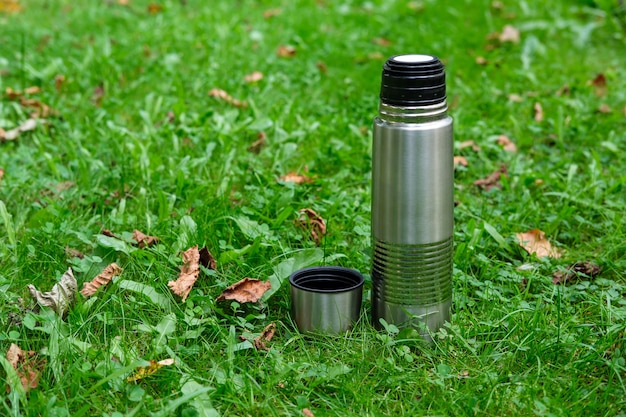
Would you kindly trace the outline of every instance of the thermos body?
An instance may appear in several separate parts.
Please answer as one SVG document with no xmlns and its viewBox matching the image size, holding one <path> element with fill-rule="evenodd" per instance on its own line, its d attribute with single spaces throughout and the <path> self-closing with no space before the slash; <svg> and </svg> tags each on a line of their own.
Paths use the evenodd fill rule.
<svg viewBox="0 0 626 417">
<path fill-rule="evenodd" d="M 427 339 L 429 332 L 436 332 L 450 317 L 452 294 L 453 226 L 454 199 L 453 194 L 453 120 L 446 114 L 445 83 L 443 97 L 439 94 L 432 103 L 404 106 L 386 102 L 385 93 L 381 92 L 380 114 L 374 119 L 372 177 L 372 232 L 373 254 L 372 277 L 372 302 L 374 324 L 379 325 L 380 318 L 399 327 L 412 326 L 420 328 Z M 440 65 L 443 73 L 443 67 L 436 58 L 430 57 Z"/>
</svg>

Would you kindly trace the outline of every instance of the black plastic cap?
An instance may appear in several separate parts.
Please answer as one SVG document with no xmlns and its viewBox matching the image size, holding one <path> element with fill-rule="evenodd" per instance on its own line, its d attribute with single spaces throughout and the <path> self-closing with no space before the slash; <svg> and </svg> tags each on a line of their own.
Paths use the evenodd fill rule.
<svg viewBox="0 0 626 417">
<path fill-rule="evenodd" d="M 394 106 L 407 107 L 435 105 L 444 102 L 446 98 L 445 73 L 444 66 L 437 57 L 428 55 L 409 54 L 394 56 L 388 59 L 384 65 L 382 75 L 380 98 L 383 103 Z"/>
</svg>

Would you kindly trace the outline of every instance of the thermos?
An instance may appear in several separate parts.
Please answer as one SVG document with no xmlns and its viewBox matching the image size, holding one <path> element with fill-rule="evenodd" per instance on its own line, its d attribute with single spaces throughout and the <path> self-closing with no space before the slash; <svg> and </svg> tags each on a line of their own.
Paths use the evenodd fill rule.
<svg viewBox="0 0 626 417">
<path fill-rule="evenodd" d="M 394 56 L 388 59 L 383 67 L 378 116 L 374 120 L 373 137 L 372 196 L 372 236 L 373 240 L 372 293 L 373 323 L 380 327 L 380 319 L 401 328 L 411 326 L 420 330 L 423 337 L 429 340 L 429 333 L 437 331 L 450 317 L 452 294 L 453 230 L 453 174 L 453 120 L 447 113 L 445 75 L 444 66 L 436 56 L 410 54 Z"/>
</svg>

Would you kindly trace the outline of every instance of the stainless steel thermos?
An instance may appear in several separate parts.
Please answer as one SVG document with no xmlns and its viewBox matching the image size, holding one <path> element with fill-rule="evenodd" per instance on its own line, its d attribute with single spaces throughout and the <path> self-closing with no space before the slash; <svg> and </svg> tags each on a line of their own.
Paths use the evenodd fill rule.
<svg viewBox="0 0 626 417">
<path fill-rule="evenodd" d="M 372 191 L 373 282 L 372 299 L 374 324 L 380 327 L 380 318 L 399 327 L 413 326 L 421 329 L 424 337 L 428 339 L 429 332 L 436 332 L 450 317 L 452 293 L 453 229 L 453 120 L 447 113 L 445 75 L 444 66 L 436 56 L 411 54 L 394 56 L 387 60 L 383 67 L 378 116 L 374 119 L 373 140 Z"/>
</svg>

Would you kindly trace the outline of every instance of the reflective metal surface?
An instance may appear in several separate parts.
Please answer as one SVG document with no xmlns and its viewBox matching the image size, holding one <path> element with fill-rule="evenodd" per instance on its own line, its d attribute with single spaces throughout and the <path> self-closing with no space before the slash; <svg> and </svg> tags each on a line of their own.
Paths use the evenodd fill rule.
<svg viewBox="0 0 626 417">
<path fill-rule="evenodd" d="M 313 267 L 297 271 L 290 275 L 291 292 L 292 316 L 300 332 L 312 332 L 336 334 L 348 331 L 359 318 L 362 300 L 362 290 L 364 278 L 358 271 L 346 268 L 336 267 Z"/>
<path fill-rule="evenodd" d="M 452 120 L 445 112 L 445 105 L 423 109 L 400 108 L 381 105 L 381 112 L 374 122 L 372 189 L 372 230 L 374 257 L 372 271 L 373 290 L 372 295 L 374 325 L 379 326 L 379 318 L 400 327 L 411 325 L 418 327 L 420 322 L 426 325 L 431 332 L 435 332 L 449 319 L 452 295 L 453 221 L 453 143 Z"/>
</svg>

